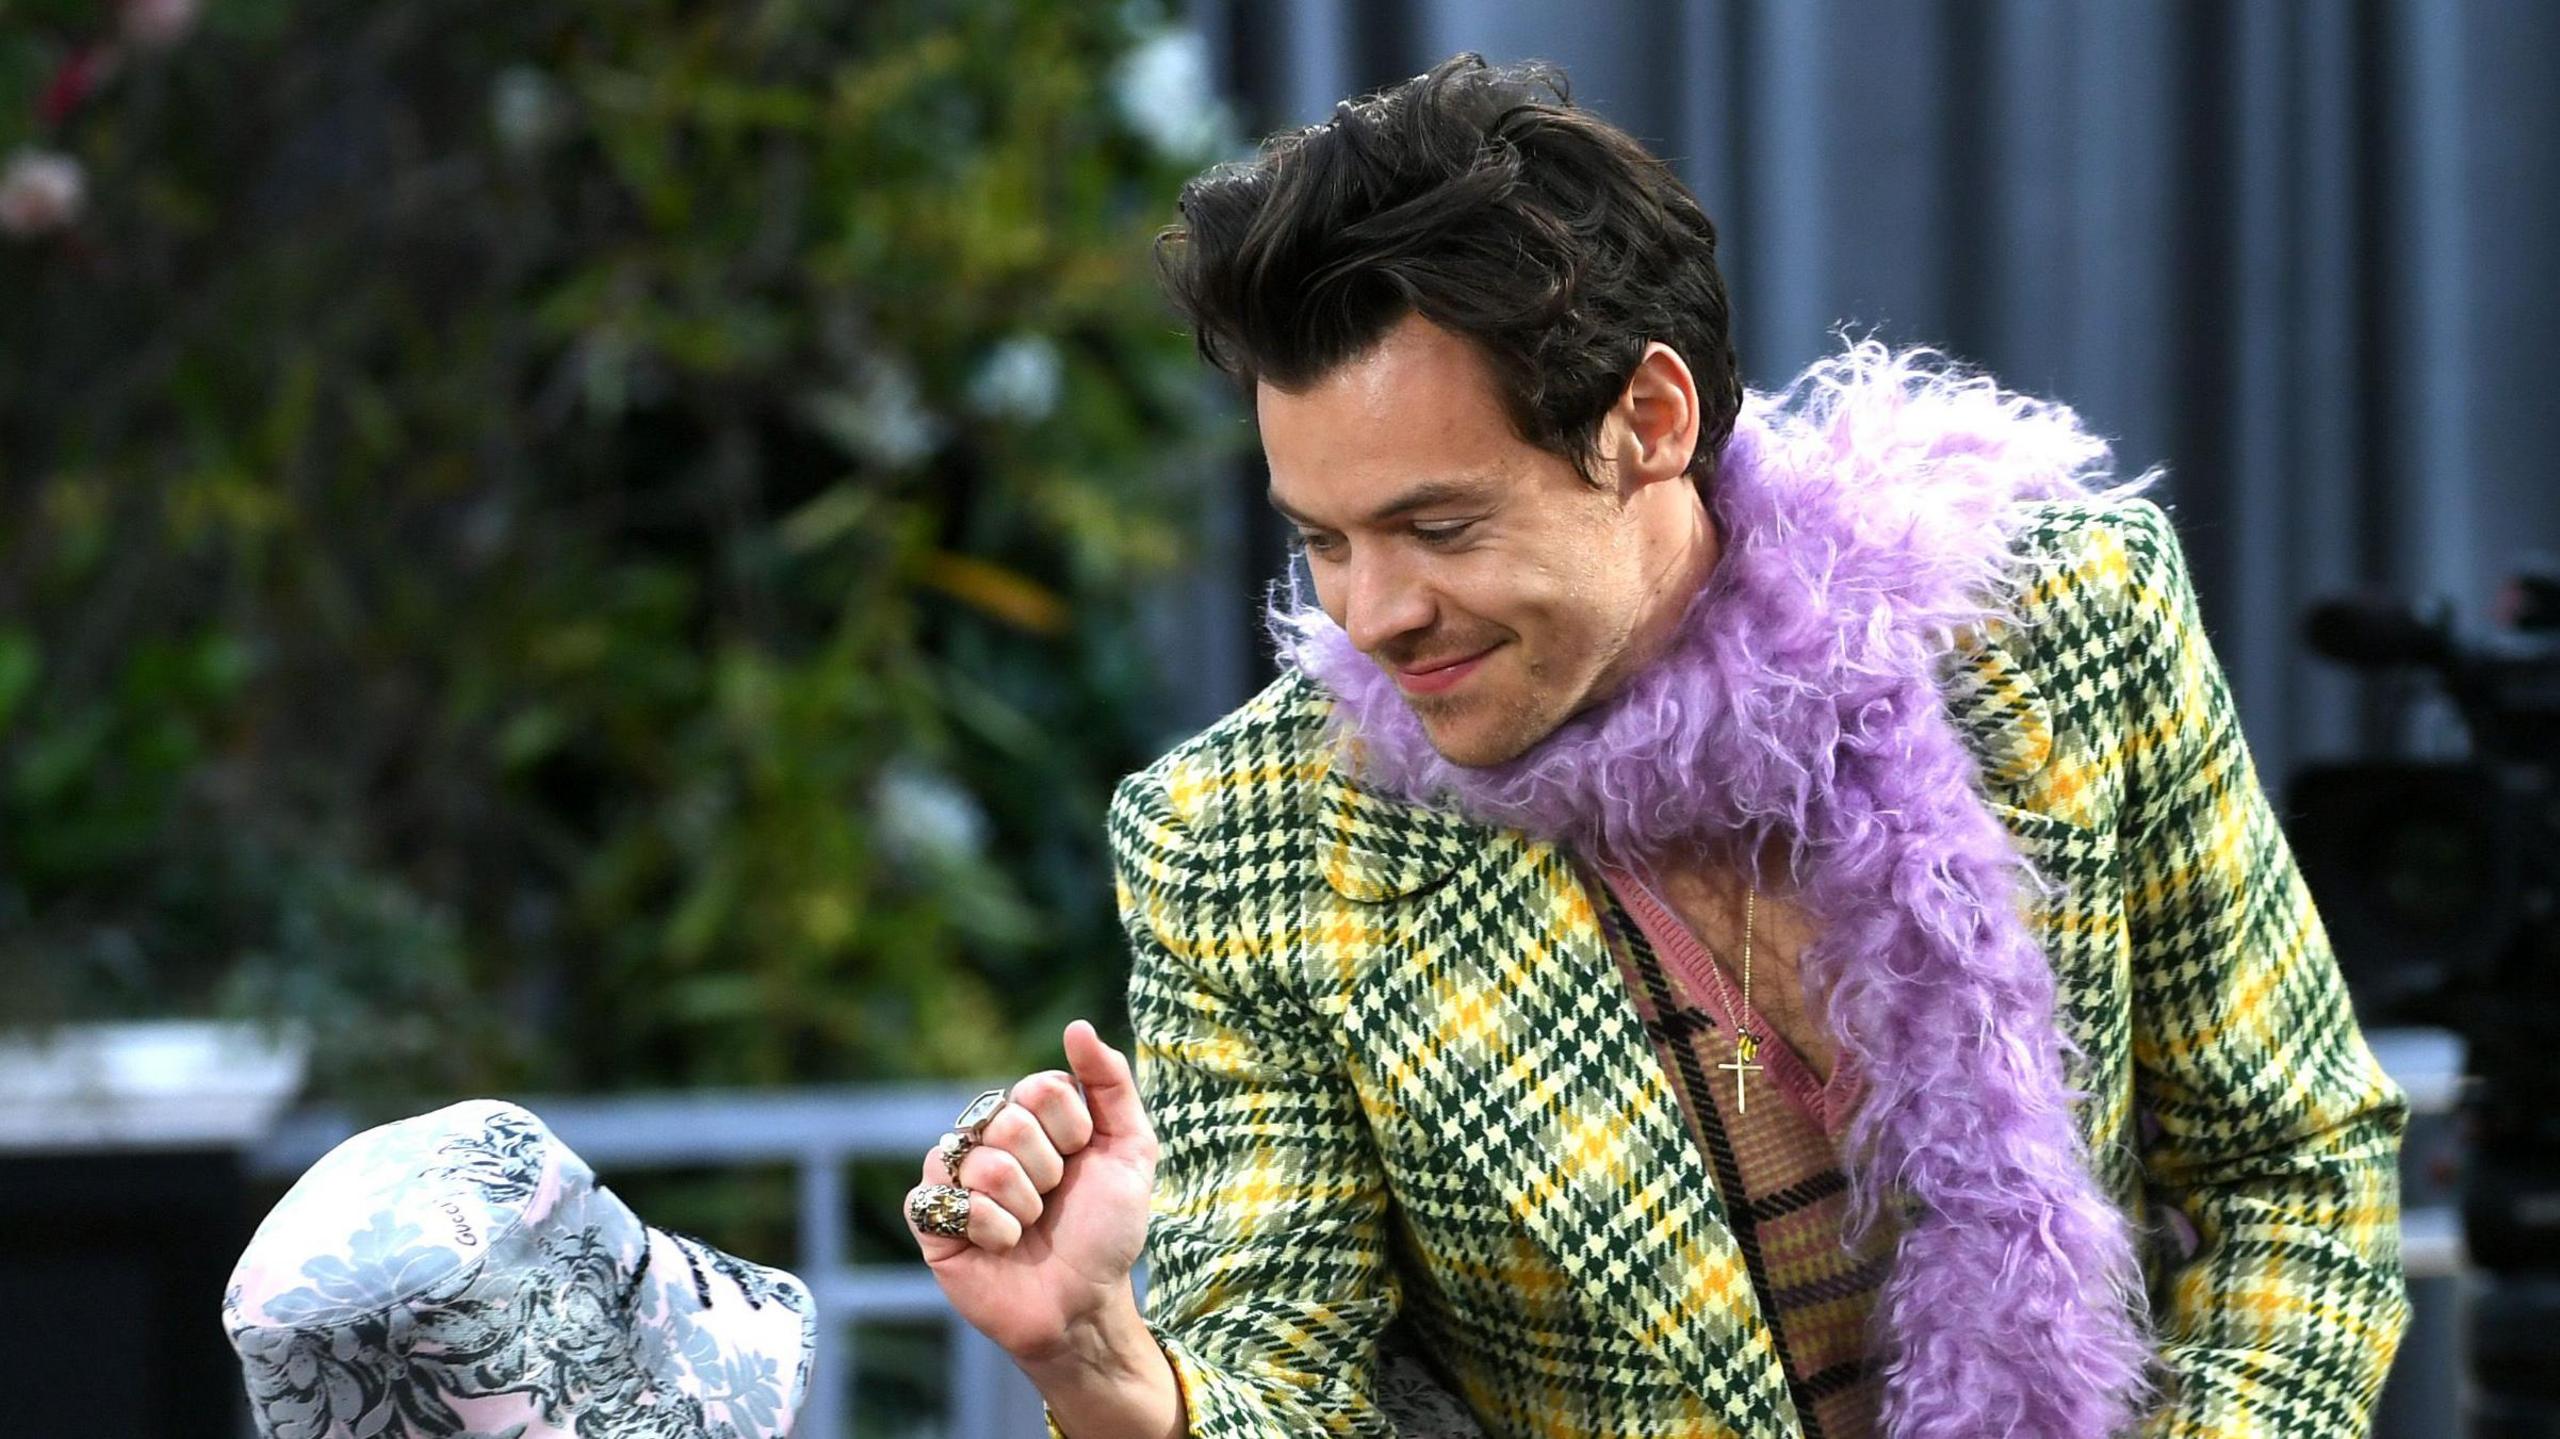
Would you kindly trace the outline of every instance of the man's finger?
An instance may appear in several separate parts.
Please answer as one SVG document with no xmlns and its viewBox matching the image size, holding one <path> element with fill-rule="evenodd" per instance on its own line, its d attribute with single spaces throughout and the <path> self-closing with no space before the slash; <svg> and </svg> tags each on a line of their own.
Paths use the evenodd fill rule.
<svg viewBox="0 0 2560 1439">
<path fill-rule="evenodd" d="M 971 1247 L 998 1253 L 1010 1252 L 1020 1241 L 1023 1233 L 1022 1225 L 1004 1206 L 986 1195 L 972 1193 L 969 1208 L 967 1237 L 930 1235 L 917 1227 L 911 1209 L 906 1214 L 908 1226 L 928 1263 L 938 1263 Z M 907 1201 L 911 1205 L 917 1190 L 911 1190 Z"/>
<path fill-rule="evenodd" d="M 1008 1103 L 986 1127 L 980 1149 L 1006 1152 L 1016 1159 L 1043 1194 L 1061 1180 L 1065 1162 L 1036 1112 L 1020 1104 Z"/>
<path fill-rule="evenodd" d="M 1085 1089 L 1085 1097 L 1096 1137 L 1154 1137 L 1136 1086 L 1134 1074 L 1126 1056 L 1106 1044 L 1088 1021 L 1076 1020 L 1065 1029 L 1064 1044 L 1071 1069 Z"/>
<path fill-rule="evenodd" d="M 1010 1091 L 1012 1102 L 1033 1112 L 1060 1156 L 1072 1155 L 1085 1147 L 1092 1135 L 1093 1123 L 1084 1097 L 1071 1075 L 1057 1070 L 1044 1070 L 1017 1082 Z"/>
<path fill-rule="evenodd" d="M 1014 1154 L 990 1146 L 973 1150 L 963 1162 L 958 1182 L 977 1196 L 975 1203 L 994 1202 L 1006 1208 L 1025 1229 L 1037 1223 L 1045 1208 L 1042 1192 Z M 926 1158 L 923 1179 L 928 1184 L 948 1183 L 938 1151 Z"/>
</svg>

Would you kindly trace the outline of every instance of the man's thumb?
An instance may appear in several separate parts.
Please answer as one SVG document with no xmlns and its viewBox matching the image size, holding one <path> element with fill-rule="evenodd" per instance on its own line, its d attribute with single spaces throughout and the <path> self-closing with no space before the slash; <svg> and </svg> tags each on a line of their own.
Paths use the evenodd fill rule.
<svg viewBox="0 0 2560 1439">
<path fill-rule="evenodd" d="M 1086 1101 L 1098 1135 L 1153 1137 L 1136 1084 L 1128 1058 L 1105 1043 L 1090 1022 L 1079 1019 L 1065 1029 L 1064 1046 L 1071 1071 L 1084 1087 Z"/>
</svg>

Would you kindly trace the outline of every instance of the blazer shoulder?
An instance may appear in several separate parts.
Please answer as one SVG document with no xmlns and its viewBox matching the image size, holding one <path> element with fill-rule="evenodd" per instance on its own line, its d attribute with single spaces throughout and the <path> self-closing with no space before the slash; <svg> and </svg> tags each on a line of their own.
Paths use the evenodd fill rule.
<svg viewBox="0 0 2560 1439">
<path fill-rule="evenodd" d="M 1982 755 L 1986 778 L 2009 789 L 2012 802 L 2090 827 L 2113 825 L 2127 776 L 2127 757 L 2142 750 L 2145 716 L 2158 706 L 2167 674 L 2197 661 L 2204 641 L 2179 539 L 2167 511 L 2140 494 L 2027 501 L 2015 519 L 2001 613 L 1982 636 L 1968 637 L 1950 687 L 1955 719 Z"/>
<path fill-rule="evenodd" d="M 1311 805 L 1314 785 L 1332 765 L 1325 730 L 1333 701 L 1303 673 L 1289 669 L 1236 708 L 1118 784 L 1112 804 L 1114 838 L 1139 820 L 1181 831 L 1194 843 L 1216 844 L 1243 830 L 1266 830 Z"/>
<path fill-rule="evenodd" d="M 2009 568 L 2012 608 L 2021 636 L 2022 659 L 2050 656 L 2056 639 L 2082 647 L 2117 630 L 2144 602 L 2185 584 L 2185 561 L 2173 521 L 2160 504 L 2142 495 L 2037 500 L 2022 503 L 2013 534 Z"/>
<path fill-rule="evenodd" d="M 1322 883 L 1314 855 L 1318 795 L 1331 764 L 1324 731 L 1331 701 L 1310 680 L 1287 672 L 1254 697 L 1116 786 L 1107 820 L 1117 907 L 1132 938 L 1193 970 L 1196 978 L 1238 994 L 1271 982 L 1268 936 L 1283 932 L 1294 897 Z"/>
<path fill-rule="evenodd" d="M 2176 541 L 2174 525 L 2166 509 L 2146 495 L 2132 495 L 2042 499 L 2020 502 L 2013 526 L 2013 556 L 2029 572 L 2049 575 L 2079 569 L 2081 583 L 2123 578 L 2115 566 L 2131 551 L 2153 552 Z"/>
</svg>

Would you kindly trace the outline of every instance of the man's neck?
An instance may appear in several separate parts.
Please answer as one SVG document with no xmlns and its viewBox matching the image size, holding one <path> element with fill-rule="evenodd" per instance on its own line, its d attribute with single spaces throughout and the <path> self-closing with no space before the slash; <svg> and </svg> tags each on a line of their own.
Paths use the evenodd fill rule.
<svg viewBox="0 0 2560 1439">
<path fill-rule="evenodd" d="M 1670 510 L 1661 520 L 1673 533 L 1660 566 L 1646 591 L 1643 614 L 1630 647 L 1639 667 L 1651 663 L 1669 650 L 1678 626 L 1713 573 L 1723 549 L 1721 533 L 1695 485 L 1685 482 L 1667 488 L 1660 501 Z"/>
</svg>

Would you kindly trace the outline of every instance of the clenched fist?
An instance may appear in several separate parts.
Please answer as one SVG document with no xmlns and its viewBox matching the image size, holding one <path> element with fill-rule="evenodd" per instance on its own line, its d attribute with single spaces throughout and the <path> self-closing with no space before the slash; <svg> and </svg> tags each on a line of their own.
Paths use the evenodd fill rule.
<svg viewBox="0 0 2560 1439">
<path fill-rule="evenodd" d="M 1132 1312 L 1131 1274 L 1145 1243 L 1158 1146 L 1126 1057 L 1104 1043 L 1091 1025 L 1079 1019 L 1064 1031 L 1069 1072 L 1045 1070 L 1022 1078 L 959 1165 L 956 1183 L 969 1194 L 966 1237 L 929 1234 L 916 1225 L 913 1203 L 924 1188 L 952 1184 L 940 1148 L 925 1153 L 922 1184 L 909 1194 L 909 1227 L 954 1310 L 1028 1369 L 1051 1363 Z"/>
</svg>

